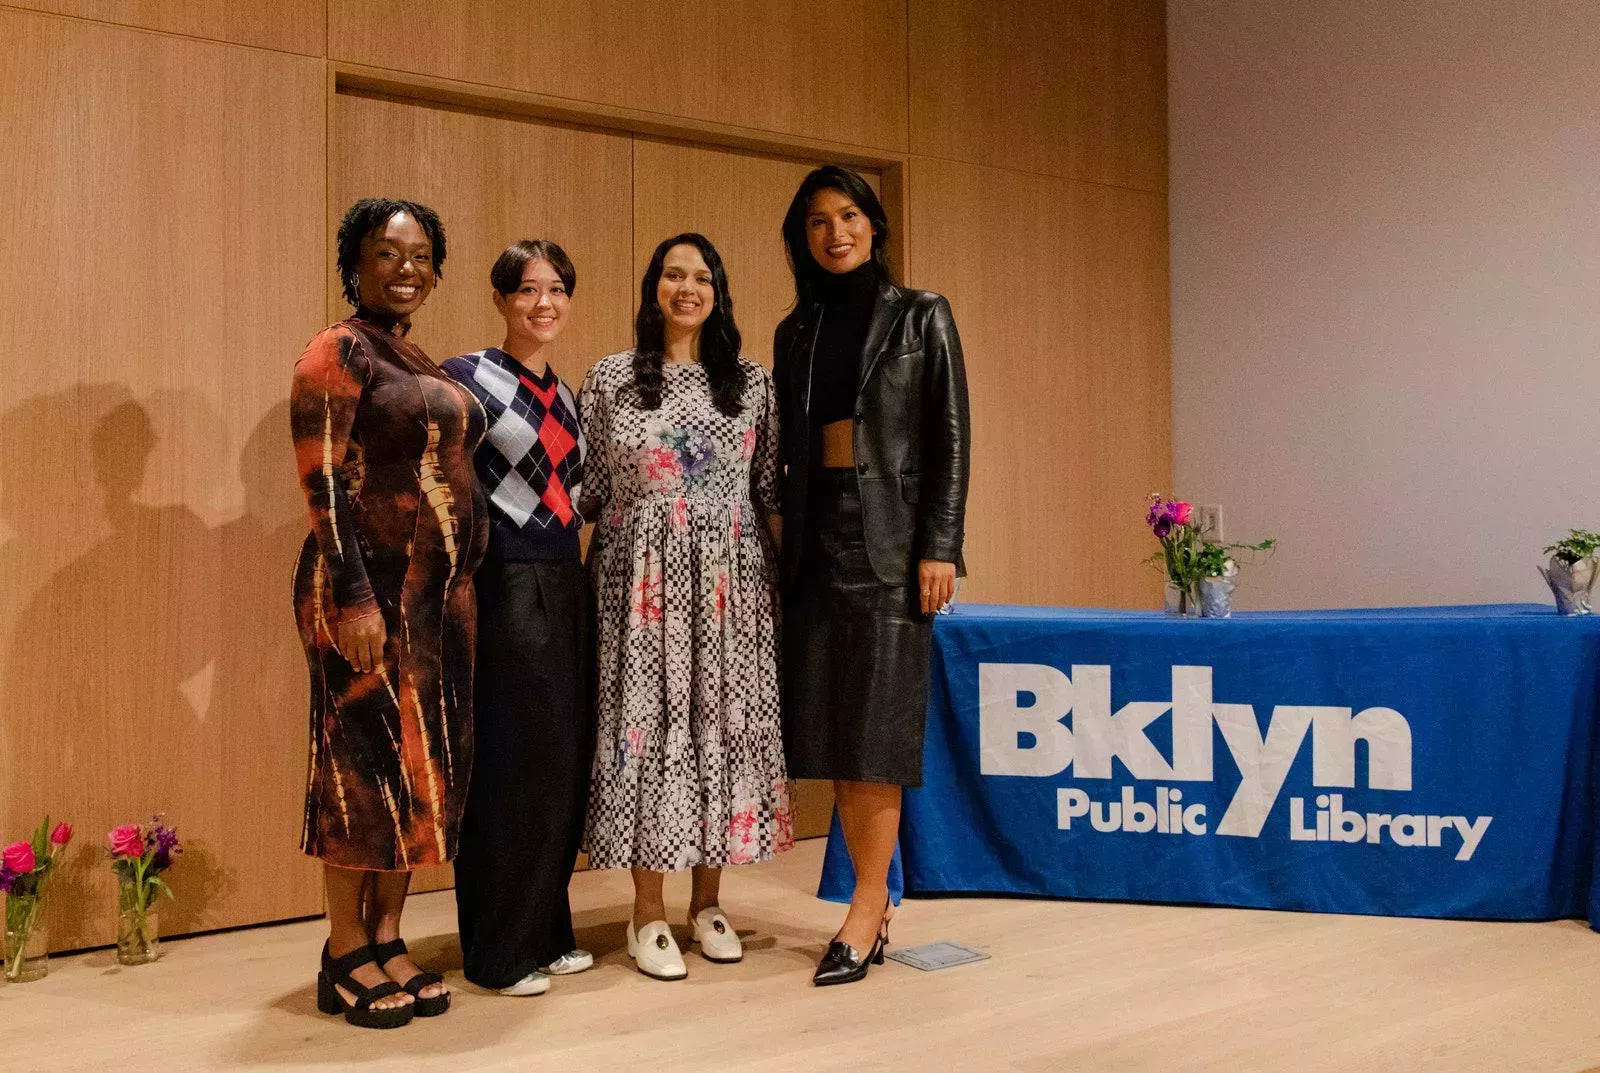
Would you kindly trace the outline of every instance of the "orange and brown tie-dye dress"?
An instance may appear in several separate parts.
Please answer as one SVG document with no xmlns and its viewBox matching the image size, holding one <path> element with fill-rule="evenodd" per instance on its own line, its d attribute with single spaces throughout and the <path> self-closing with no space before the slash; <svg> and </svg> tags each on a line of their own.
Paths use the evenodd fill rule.
<svg viewBox="0 0 1600 1073">
<path fill-rule="evenodd" d="M 473 396 L 441 372 L 418 346 L 357 315 L 316 335 L 296 365 L 291 396 L 291 418 L 300 478 L 310 505 L 311 530 L 293 578 L 295 608 L 311 676 L 311 742 L 302 849 L 332 865 L 373 870 L 408 870 L 453 859 L 472 763 L 472 683 L 476 622 L 472 577 L 487 544 L 487 515 L 472 469 L 472 453 L 485 431 L 485 414 Z M 339 617 L 381 611 L 387 634 L 382 668 L 371 674 L 358 673 L 337 649 Z"/>
</svg>

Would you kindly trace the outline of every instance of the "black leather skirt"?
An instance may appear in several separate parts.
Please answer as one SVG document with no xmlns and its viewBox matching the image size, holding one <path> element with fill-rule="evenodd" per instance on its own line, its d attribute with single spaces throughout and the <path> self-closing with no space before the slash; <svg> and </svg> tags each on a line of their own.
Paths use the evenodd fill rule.
<svg viewBox="0 0 1600 1073">
<path fill-rule="evenodd" d="M 924 726 L 932 634 L 932 617 L 923 615 L 914 585 L 887 586 L 873 572 L 866 550 L 859 493 L 853 470 L 819 469 L 811 474 L 804 533 L 792 534 L 803 542 L 797 579 L 783 594 L 784 682 L 783 727 L 789 775 L 793 778 L 851 780 L 917 786 L 921 783 Z"/>
</svg>

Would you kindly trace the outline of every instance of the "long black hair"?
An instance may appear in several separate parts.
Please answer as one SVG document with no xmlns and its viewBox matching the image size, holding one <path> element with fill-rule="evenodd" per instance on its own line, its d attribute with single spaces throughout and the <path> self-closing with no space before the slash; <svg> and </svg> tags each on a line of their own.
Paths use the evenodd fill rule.
<svg viewBox="0 0 1600 1073">
<path fill-rule="evenodd" d="M 402 213 L 412 216 L 423 229 L 431 243 L 435 279 L 442 279 L 446 250 L 445 233 L 438 214 L 429 207 L 410 200 L 363 198 L 354 203 L 344 215 L 337 233 L 337 264 L 345 299 L 353 307 L 360 307 L 360 301 L 356 285 L 356 274 L 359 266 L 362 240 L 386 224 L 393 216 Z"/>
<path fill-rule="evenodd" d="M 736 416 L 742 411 L 741 400 L 745 387 L 745 371 L 740 362 L 742 339 L 734 319 L 732 300 L 724 264 L 714 245 L 703 234 L 689 232 L 666 239 L 657 246 L 642 279 L 640 303 L 635 321 L 634 389 L 639 407 L 648 410 L 659 409 L 663 389 L 665 344 L 665 318 L 658 304 L 657 291 L 667 253 L 676 246 L 687 245 L 697 249 L 711 272 L 714 297 L 713 308 L 702 325 L 699 343 L 699 361 L 708 376 L 716 409 L 728 416 Z"/>
<path fill-rule="evenodd" d="M 795 284 L 798 307 L 805 308 L 818 301 L 818 282 L 829 273 L 812 258 L 807 238 L 807 219 L 811 211 L 811 200 L 818 191 L 831 188 L 843 194 L 865 213 L 871 225 L 873 236 L 871 258 L 885 280 L 895 280 L 886 254 L 891 230 L 886 212 L 873 188 L 858 174 L 848 169 L 832 164 L 816 168 L 806 176 L 795 194 L 783 220 L 782 234 Z"/>
</svg>

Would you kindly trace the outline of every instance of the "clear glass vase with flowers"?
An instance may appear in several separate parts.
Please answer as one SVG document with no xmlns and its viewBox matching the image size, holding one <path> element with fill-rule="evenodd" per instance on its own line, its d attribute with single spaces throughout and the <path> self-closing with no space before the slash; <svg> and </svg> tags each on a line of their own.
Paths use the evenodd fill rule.
<svg viewBox="0 0 1600 1073">
<path fill-rule="evenodd" d="M 162 814 L 156 814 L 148 825 L 132 824 L 119 825 L 107 834 L 107 846 L 113 869 L 118 877 L 117 961 L 123 965 L 136 965 L 154 962 L 159 956 L 159 925 L 155 905 L 158 896 L 174 897 L 172 889 L 160 875 L 170 868 L 182 850 L 176 830 L 164 822 Z"/>
<path fill-rule="evenodd" d="M 44 896 L 51 877 L 72 835 L 72 826 L 61 822 L 52 827 L 47 816 L 35 830 L 31 840 L 15 842 L 0 850 L 0 889 L 5 895 L 4 976 L 9 982 L 27 982 L 44 977 L 48 971 L 48 932 L 44 917 Z"/>
<path fill-rule="evenodd" d="M 1187 617 L 1230 617 L 1232 609 L 1232 595 L 1238 573 L 1238 563 L 1233 552 L 1271 553 L 1277 542 L 1270 538 L 1255 544 L 1219 543 L 1206 540 L 1191 503 L 1166 498 L 1156 494 L 1151 496 L 1146 520 L 1161 545 L 1161 551 L 1149 557 L 1146 561 L 1163 569 L 1167 580 L 1165 606 L 1168 614 Z"/>
</svg>

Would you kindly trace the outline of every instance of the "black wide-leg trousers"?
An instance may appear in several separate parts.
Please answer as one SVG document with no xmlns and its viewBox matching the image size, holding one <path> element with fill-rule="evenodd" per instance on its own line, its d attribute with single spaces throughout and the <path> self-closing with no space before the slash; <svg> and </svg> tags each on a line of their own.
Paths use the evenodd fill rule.
<svg viewBox="0 0 1600 1073">
<path fill-rule="evenodd" d="M 588 573 L 577 559 L 522 562 L 501 561 L 491 554 L 475 576 L 479 614 L 475 683 L 475 763 L 467 798 L 455 868 L 459 931 L 466 979 L 484 988 L 503 989 L 576 947 L 567 888 L 580 846 L 595 730 L 592 704 L 593 602 Z"/>
</svg>

